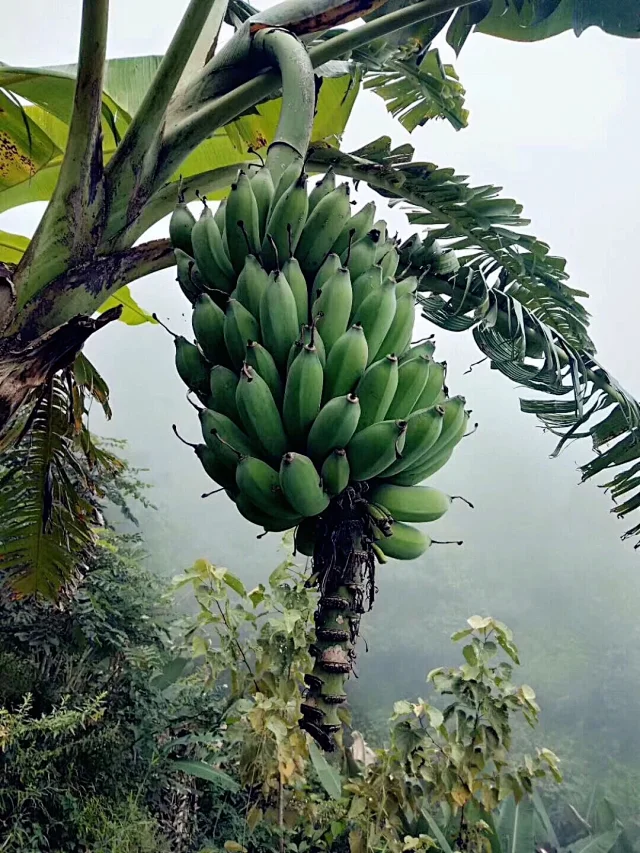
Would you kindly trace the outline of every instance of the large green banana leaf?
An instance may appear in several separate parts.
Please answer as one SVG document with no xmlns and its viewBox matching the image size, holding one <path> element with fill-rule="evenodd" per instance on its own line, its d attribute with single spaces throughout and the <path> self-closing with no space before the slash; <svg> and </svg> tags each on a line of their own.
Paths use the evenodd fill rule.
<svg viewBox="0 0 640 853">
<path fill-rule="evenodd" d="M 439 32 L 446 29 L 448 42 L 459 52 L 474 27 L 478 32 L 506 39 L 525 42 L 542 40 L 573 29 L 577 37 L 588 28 L 595 26 L 610 34 L 631 38 L 640 37 L 640 4 L 635 0 L 480 0 L 475 5 L 462 8 L 453 13 L 447 12 L 396 32 L 387 38 L 387 44 L 396 46 L 410 44 L 427 47 Z M 366 17 L 376 18 L 407 5 L 406 0 L 390 0 Z"/>
</svg>

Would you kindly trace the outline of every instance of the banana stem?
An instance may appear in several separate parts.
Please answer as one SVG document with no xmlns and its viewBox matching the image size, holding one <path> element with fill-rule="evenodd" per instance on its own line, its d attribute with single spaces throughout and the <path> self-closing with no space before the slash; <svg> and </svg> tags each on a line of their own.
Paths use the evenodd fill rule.
<svg viewBox="0 0 640 853">
<path fill-rule="evenodd" d="M 365 500 L 357 488 L 352 488 L 333 500 L 326 511 L 318 520 L 313 556 L 313 582 L 320 590 L 318 609 L 315 615 L 316 639 L 311 649 L 315 662 L 313 670 L 305 677 L 308 689 L 301 707 L 302 717 L 300 724 L 327 752 L 334 748 L 333 735 L 342 728 L 337 708 L 346 701 L 345 682 L 353 670 L 356 643 L 362 614 L 372 607 L 375 587 L 375 564 L 372 523 Z"/>
<path fill-rule="evenodd" d="M 231 121 L 247 109 L 273 94 L 279 83 L 278 75 L 270 71 L 258 75 L 194 109 L 176 121 L 166 133 L 160 154 L 156 174 L 156 188 L 169 179 L 192 150 L 219 127 Z M 375 21 L 329 39 L 309 51 L 309 57 L 314 68 L 332 59 L 337 59 L 373 40 L 417 22 L 422 21 L 459 7 L 471 5 L 480 0 L 422 0 L 422 2 L 406 7 L 382 17 Z"/>
<path fill-rule="evenodd" d="M 146 183 L 155 170 L 168 105 L 178 85 L 195 46 L 215 4 L 220 7 L 220 24 L 226 5 L 226 0 L 191 0 L 186 11 L 149 88 L 122 141 L 107 168 L 107 196 L 112 207 L 106 232 L 107 240 L 117 235 L 131 218 L 131 209 L 139 204 L 138 195 L 143 193 L 142 204 L 148 198 Z"/>
<path fill-rule="evenodd" d="M 50 201 L 31 241 L 13 276 L 18 309 L 59 275 L 63 274 L 73 262 L 81 262 L 91 255 L 102 227 L 103 213 L 104 177 L 101 124 L 102 116 L 102 90 L 106 53 L 109 0 L 83 0 L 77 76 L 68 139 L 57 182 Z"/>
<path fill-rule="evenodd" d="M 254 48 L 265 54 L 279 70 L 282 78 L 282 106 L 274 141 L 269 148 L 267 156 L 267 165 L 276 184 L 289 164 L 297 157 L 303 161 L 311 138 L 315 104 L 315 86 L 313 68 L 307 50 L 298 38 L 285 30 L 271 28 L 259 30 L 253 41 Z"/>
<path fill-rule="evenodd" d="M 310 49 L 309 54 L 314 66 L 317 67 L 332 59 L 338 58 L 379 38 L 418 22 L 458 8 L 475 4 L 480 0 L 423 0 L 417 3 L 403 7 L 362 26 L 350 30 L 325 41 L 321 44 Z"/>
</svg>

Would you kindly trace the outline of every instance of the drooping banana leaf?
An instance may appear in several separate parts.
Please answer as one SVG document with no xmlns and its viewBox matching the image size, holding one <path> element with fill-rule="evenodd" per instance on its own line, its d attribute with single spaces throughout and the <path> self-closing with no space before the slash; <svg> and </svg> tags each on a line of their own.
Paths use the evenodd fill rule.
<svg viewBox="0 0 640 853">
<path fill-rule="evenodd" d="M 519 230 L 529 222 L 521 217 L 522 208 L 515 201 L 499 196 L 500 188 L 489 186 L 473 187 L 464 176 L 457 175 L 453 169 L 413 161 L 411 145 L 392 149 L 387 137 L 349 154 L 316 146 L 309 161 L 316 168 L 332 166 L 337 173 L 368 183 L 392 204 L 404 204 L 412 222 L 430 227 L 425 239 L 416 235 L 401 247 L 401 275 L 420 274 L 419 297 L 424 317 L 445 329 L 458 332 L 471 331 L 479 350 L 490 359 L 491 366 L 519 385 L 555 398 L 521 399 L 521 410 L 536 415 L 558 439 L 557 454 L 568 440 L 590 438 L 598 455 L 582 468 L 583 480 L 623 465 L 627 466 L 608 483 L 614 499 L 627 494 L 628 498 L 612 510 L 622 517 L 640 508 L 640 405 L 595 358 L 595 346 L 589 335 L 589 315 L 580 300 L 587 294 L 569 285 L 564 259 L 550 255 L 549 245 Z M 624 535 L 640 535 L 640 522 Z"/>
<path fill-rule="evenodd" d="M 479 0 L 475 4 L 452 12 L 446 12 L 430 20 L 404 28 L 389 37 L 389 42 L 397 45 L 412 44 L 422 50 L 426 49 L 438 33 L 445 30 L 448 43 L 459 53 L 472 31 L 510 40 L 528 42 L 543 40 L 571 30 L 579 37 L 589 27 L 598 27 L 608 34 L 635 39 L 640 35 L 640 10 L 635 0 Z M 366 19 L 373 19 L 407 5 L 403 0 L 390 0 L 368 15 Z"/>
<path fill-rule="evenodd" d="M 86 397 L 94 397 L 109 417 L 108 389 L 102 378 L 84 356 L 80 355 L 74 371 L 54 376 L 21 427 L 24 438 L 3 453 L 0 465 L 0 583 L 9 585 L 20 595 L 38 594 L 46 598 L 56 598 L 65 585 L 73 581 L 81 568 L 83 556 L 96 539 L 96 528 L 102 523 L 95 498 L 95 486 L 92 469 L 115 473 L 122 464 L 115 456 L 95 445 L 85 423 Z"/>
</svg>

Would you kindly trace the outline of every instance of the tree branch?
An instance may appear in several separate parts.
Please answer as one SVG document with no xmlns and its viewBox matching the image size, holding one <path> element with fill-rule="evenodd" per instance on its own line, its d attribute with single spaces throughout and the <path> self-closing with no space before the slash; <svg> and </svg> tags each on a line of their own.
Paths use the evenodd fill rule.
<svg viewBox="0 0 640 853">
<path fill-rule="evenodd" d="M 110 208 L 109 222 L 105 236 L 106 241 L 123 230 L 149 195 L 145 185 L 155 170 L 158 150 L 165 121 L 167 108 L 204 26 L 207 22 L 214 3 L 221 7 L 220 23 L 228 0 L 191 0 L 189 5 L 149 88 L 124 137 L 107 169 L 107 192 Z"/>
<path fill-rule="evenodd" d="M 14 278 L 19 309 L 32 297 L 73 262 L 89 257 L 100 235 L 104 196 L 104 175 L 102 155 L 102 132 L 101 125 L 103 76 L 105 64 L 109 0 L 84 0 L 83 6 L 81 35 L 75 93 L 68 140 L 58 180 L 50 202 L 31 242 L 16 271 Z"/>
<path fill-rule="evenodd" d="M 109 296 L 126 284 L 152 273 L 172 266 L 175 262 L 172 248 L 168 239 L 147 242 L 133 248 L 96 257 L 87 262 L 73 267 L 53 281 L 46 290 L 26 305 L 20 315 L 19 334 L 25 340 L 32 340 L 48 330 L 61 325 L 76 315 L 89 315 L 95 312 Z"/>
</svg>

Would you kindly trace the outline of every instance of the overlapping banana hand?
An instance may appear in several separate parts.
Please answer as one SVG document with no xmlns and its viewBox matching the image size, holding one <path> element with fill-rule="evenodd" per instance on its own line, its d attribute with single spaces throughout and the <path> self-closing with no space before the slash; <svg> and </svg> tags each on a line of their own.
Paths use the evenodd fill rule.
<svg viewBox="0 0 640 853">
<path fill-rule="evenodd" d="M 354 486 L 365 496 L 376 535 L 372 547 L 379 561 L 417 558 L 433 541 L 410 523 L 434 522 L 446 512 L 452 499 L 437 489 L 418 485 L 445 465 L 466 431 L 469 417 L 463 397 L 449 397 L 445 383 L 446 366 L 433 360 L 434 346 L 430 340 L 411 345 L 420 275 L 429 274 L 430 252 L 420 242 L 412 252 L 388 237 L 385 222 L 375 222 L 375 206 L 370 202 L 352 216 L 349 184 L 337 184 L 331 171 L 307 194 L 307 178 L 299 166 L 291 165 L 276 186 L 266 166 L 240 175 L 214 216 L 205 203 L 197 222 L 184 204 L 177 204 L 170 225 L 180 287 L 193 306 L 192 324 L 196 343 L 176 337 L 176 366 L 180 376 L 205 407 L 199 412 L 204 443 L 193 447 L 207 474 L 226 491 L 244 517 L 270 532 L 297 527 L 297 544 L 302 553 L 312 553 L 316 519 L 347 489 Z"/>
</svg>

